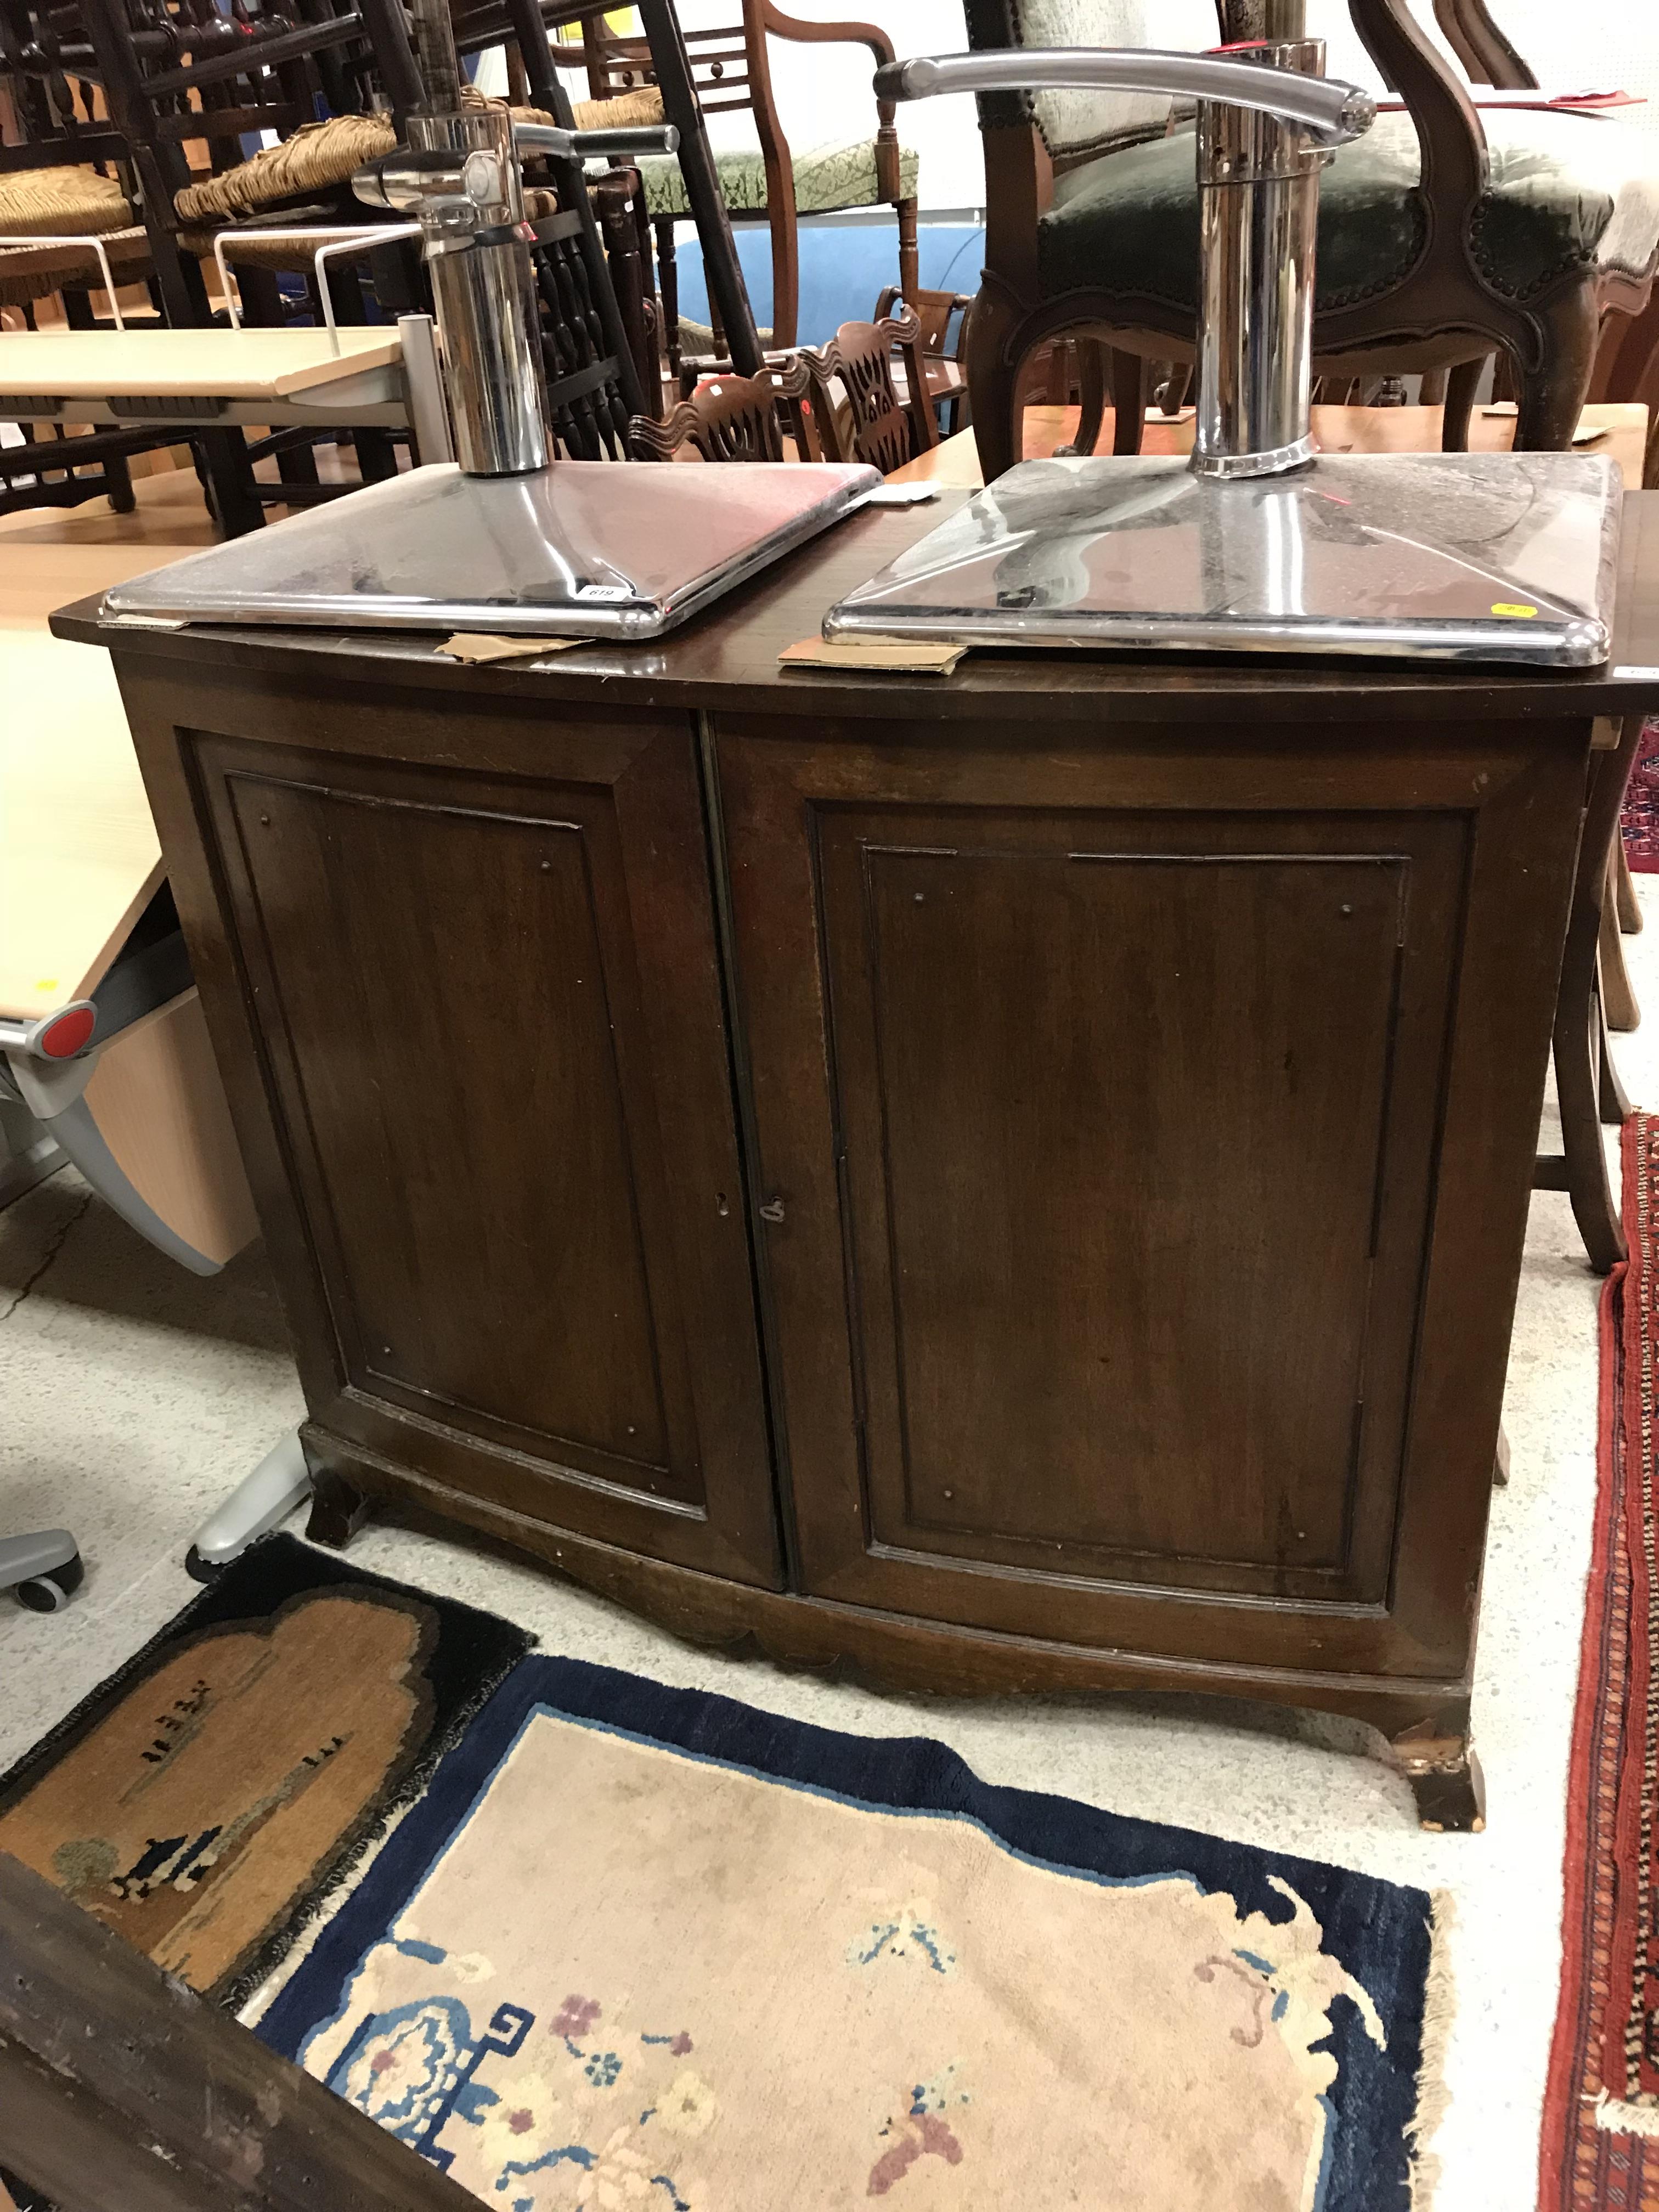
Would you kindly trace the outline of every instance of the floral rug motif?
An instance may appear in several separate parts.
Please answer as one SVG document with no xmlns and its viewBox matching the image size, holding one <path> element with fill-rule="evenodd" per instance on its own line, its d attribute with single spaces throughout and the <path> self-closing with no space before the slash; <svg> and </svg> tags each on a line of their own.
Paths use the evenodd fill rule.
<svg viewBox="0 0 1659 2212">
<path fill-rule="evenodd" d="M 844 1736 L 572 1661 L 528 1658 L 514 1671 L 258 2021 L 258 2033 L 500 2212 L 807 2212 L 890 2197 L 903 2212 L 1099 2204 L 1149 2212 L 1210 2203 L 1265 2212 L 1404 2212 L 1425 2179 L 1412 2142 L 1434 2094 L 1438 2012 L 1429 1896 L 1352 1872 L 1105 1814 L 1065 1799 L 988 1787 L 938 1743 Z"/>
</svg>

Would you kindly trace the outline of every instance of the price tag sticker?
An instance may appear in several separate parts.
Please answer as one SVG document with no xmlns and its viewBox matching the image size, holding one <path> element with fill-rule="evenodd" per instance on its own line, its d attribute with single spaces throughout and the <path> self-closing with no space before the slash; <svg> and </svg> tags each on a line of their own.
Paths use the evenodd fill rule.
<svg viewBox="0 0 1659 2212">
<path fill-rule="evenodd" d="M 1538 612 L 1536 606 L 1522 603 L 1500 602 L 1492 604 L 1491 610 L 1492 615 L 1497 617 L 1527 619 L 1535 617 Z"/>
</svg>

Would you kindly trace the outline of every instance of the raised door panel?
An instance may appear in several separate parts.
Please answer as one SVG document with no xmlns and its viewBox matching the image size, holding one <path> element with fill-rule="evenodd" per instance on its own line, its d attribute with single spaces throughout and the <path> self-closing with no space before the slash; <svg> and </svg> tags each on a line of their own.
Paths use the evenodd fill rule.
<svg viewBox="0 0 1659 2212">
<path fill-rule="evenodd" d="M 915 823 L 933 849 L 895 847 L 881 818 L 841 813 L 823 830 L 829 969 L 866 1396 L 870 1535 L 876 1546 L 1018 1561 L 1184 1583 L 1382 1598 L 1387 1564 L 1358 1500 L 1365 1394 L 1397 1446 L 1401 1363 L 1365 1372 L 1391 1046 L 1399 1015 L 1410 862 L 1334 854 L 1090 851 L 1054 847 L 1035 823 L 1012 848 L 998 824 Z M 1158 833 L 1124 824 L 1133 844 Z"/>
<path fill-rule="evenodd" d="M 1064 802 L 1008 804 L 1012 775 L 988 749 L 951 763 L 940 804 L 924 760 L 775 744 L 732 732 L 720 750 L 738 961 L 738 996 L 750 1031 L 759 1170 L 772 1218 L 763 1258 L 786 1410 L 786 1445 L 803 1583 L 817 1595 L 1060 1640 L 1285 1663 L 1395 1664 L 1401 1655 L 1389 1618 L 1472 819 L 1468 812 L 1272 806 L 1272 775 L 1240 774 L 1247 803 L 1189 811 L 1111 804 L 1111 761 L 1054 757 L 1029 781 Z"/>
<path fill-rule="evenodd" d="M 337 1348 L 342 1398 L 313 1415 L 372 1449 L 393 1449 L 441 1480 L 548 1522 L 754 1579 L 778 1579 L 775 1527 L 701 819 L 690 733 L 681 727 L 596 750 L 593 779 L 526 783 L 199 738 L 196 751 L 284 1143 Z"/>
</svg>

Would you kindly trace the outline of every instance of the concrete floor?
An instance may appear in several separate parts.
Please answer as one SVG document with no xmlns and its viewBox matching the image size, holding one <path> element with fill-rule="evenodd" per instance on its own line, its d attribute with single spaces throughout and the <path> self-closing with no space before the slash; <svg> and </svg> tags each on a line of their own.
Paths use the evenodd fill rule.
<svg viewBox="0 0 1659 2212">
<path fill-rule="evenodd" d="M 1476 1707 L 1477 1737 L 1489 1787 L 1489 1830 L 1474 1838 L 1422 1834 L 1406 1785 L 1374 1756 L 1364 1730 L 1327 1719 L 1146 1700 L 952 1703 L 830 1685 L 688 1648 L 549 1575 L 396 1529 L 370 1527 L 352 1551 L 361 1564 L 497 1610 L 538 1633 L 544 1648 L 635 1669 L 670 1683 L 714 1688 L 781 1712 L 857 1732 L 941 1736 L 990 1781 L 1066 1793 L 1118 1811 L 1206 1830 L 1453 1893 L 1458 2013 L 1449 2061 L 1453 2105 L 1434 2144 L 1443 2163 L 1436 2212 L 1522 2212 L 1534 2203 L 1537 2129 L 1557 1985 L 1565 1772 L 1594 1493 L 1597 1281 L 1587 1271 L 1564 1196 L 1534 1199 L 1507 1396 L 1513 1480 L 1497 1494 L 1486 1583 Z M 0 1495 L 7 1528 L 71 1525 L 88 1560 L 88 1583 L 68 1613 L 43 1619 L 0 1601 L 0 1766 L 14 1758 L 193 1595 L 181 1564 L 193 1526 L 302 1410 L 272 1282 L 258 1249 L 210 1281 L 185 1276 L 140 1241 L 67 1172 L 0 1214 Z M 1659 1102 L 1659 878 L 1645 880 L 1650 930 L 1627 943 L 1635 983 L 1654 1017 L 1617 1049 L 1632 1096 Z"/>
</svg>

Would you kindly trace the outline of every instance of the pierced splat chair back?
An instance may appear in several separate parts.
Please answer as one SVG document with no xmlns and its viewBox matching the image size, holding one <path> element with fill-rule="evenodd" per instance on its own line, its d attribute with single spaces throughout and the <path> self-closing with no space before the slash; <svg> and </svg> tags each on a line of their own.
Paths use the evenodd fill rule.
<svg viewBox="0 0 1659 2212">
<path fill-rule="evenodd" d="M 779 462 L 789 458 L 816 460 L 821 457 L 805 404 L 811 385 L 806 368 L 798 358 L 769 367 L 750 379 L 723 374 L 704 381 L 660 423 L 637 416 L 630 426 L 629 444 L 635 459 L 667 461 L 688 444 L 707 462 Z M 787 419 L 795 453 L 791 456 L 784 443 L 781 418 Z"/>
<path fill-rule="evenodd" d="M 821 349 L 805 349 L 801 356 L 811 381 L 813 412 L 825 459 L 836 462 L 861 462 L 888 473 L 928 451 L 938 442 L 938 431 L 928 395 L 920 319 L 902 301 L 892 315 L 873 323 L 849 322 Z M 894 374 L 896 351 L 904 371 L 905 390 L 901 397 Z"/>
</svg>

